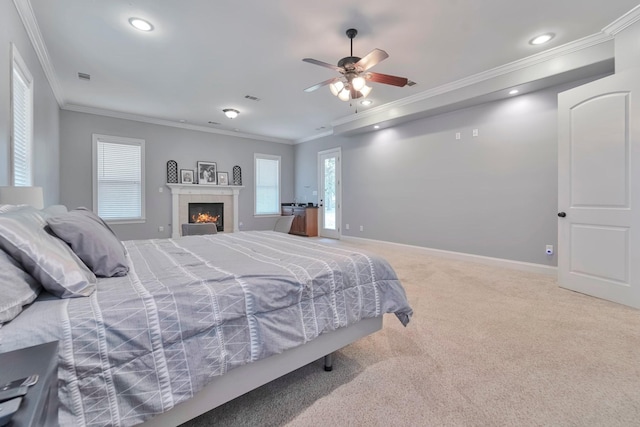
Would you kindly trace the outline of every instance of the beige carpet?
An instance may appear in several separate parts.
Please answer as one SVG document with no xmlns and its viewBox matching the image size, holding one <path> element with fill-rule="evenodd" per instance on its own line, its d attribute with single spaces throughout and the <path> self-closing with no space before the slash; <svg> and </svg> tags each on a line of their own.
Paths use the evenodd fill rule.
<svg viewBox="0 0 640 427">
<path fill-rule="evenodd" d="M 407 328 L 403 328 L 394 315 L 385 315 L 384 329 L 336 353 L 333 372 L 325 373 L 320 360 L 222 406 L 186 424 L 190 427 L 213 426 L 501 426 L 640 426 L 640 311 L 561 289 L 552 277 L 429 256 L 417 250 L 363 241 L 337 244 L 357 246 L 381 255 L 390 261 L 404 285 L 415 314 Z"/>
</svg>

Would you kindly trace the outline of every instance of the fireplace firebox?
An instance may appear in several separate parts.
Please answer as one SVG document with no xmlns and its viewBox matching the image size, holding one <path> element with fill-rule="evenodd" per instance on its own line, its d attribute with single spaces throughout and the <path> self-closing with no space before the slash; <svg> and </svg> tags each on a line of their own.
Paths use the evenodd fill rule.
<svg viewBox="0 0 640 427">
<path fill-rule="evenodd" d="M 188 203 L 188 219 L 189 223 L 215 223 L 218 232 L 224 232 L 224 203 Z"/>
</svg>

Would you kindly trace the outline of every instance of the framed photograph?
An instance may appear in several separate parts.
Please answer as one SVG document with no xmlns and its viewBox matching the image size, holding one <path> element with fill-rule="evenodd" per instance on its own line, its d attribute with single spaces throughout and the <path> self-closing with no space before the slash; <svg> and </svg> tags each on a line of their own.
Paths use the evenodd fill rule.
<svg viewBox="0 0 640 427">
<path fill-rule="evenodd" d="M 217 166 L 215 162 L 197 161 L 198 184 L 215 185 L 217 182 Z"/>
<path fill-rule="evenodd" d="M 193 184 L 194 182 L 194 170 L 180 169 L 181 181 L 181 183 L 186 184 Z"/>
<path fill-rule="evenodd" d="M 217 181 L 218 185 L 228 185 L 228 172 L 217 172 Z"/>
</svg>

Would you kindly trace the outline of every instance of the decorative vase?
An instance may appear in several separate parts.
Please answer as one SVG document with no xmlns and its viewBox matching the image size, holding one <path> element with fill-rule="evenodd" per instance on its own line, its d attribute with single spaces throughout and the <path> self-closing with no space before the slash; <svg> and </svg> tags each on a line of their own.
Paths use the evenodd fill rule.
<svg viewBox="0 0 640 427">
<path fill-rule="evenodd" d="M 178 173 L 177 162 L 173 160 L 169 160 L 168 162 L 167 160 L 167 183 L 178 183 Z"/>
<path fill-rule="evenodd" d="M 241 186 L 242 184 L 242 179 L 241 170 L 240 166 L 237 165 L 233 167 L 233 185 Z"/>
</svg>

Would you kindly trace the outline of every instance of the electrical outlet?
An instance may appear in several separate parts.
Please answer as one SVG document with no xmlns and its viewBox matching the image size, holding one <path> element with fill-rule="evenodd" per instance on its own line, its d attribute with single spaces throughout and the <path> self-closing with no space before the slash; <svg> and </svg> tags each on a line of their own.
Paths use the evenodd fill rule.
<svg viewBox="0 0 640 427">
<path fill-rule="evenodd" d="M 364 229 L 363 225 L 360 225 L 360 231 L 362 232 Z"/>
<path fill-rule="evenodd" d="M 456 140 L 460 140 L 461 138 L 461 134 L 460 132 L 456 132 L 455 137 Z"/>
<path fill-rule="evenodd" d="M 479 134 L 479 133 L 478 129 L 473 129 L 472 133 L 473 137 L 477 137 Z"/>
<path fill-rule="evenodd" d="M 164 232 L 164 228 L 163 226 L 159 226 L 158 228 L 158 232 Z"/>
<path fill-rule="evenodd" d="M 158 193 L 162 193 L 163 191 L 163 187 L 159 187 L 158 191 L 160 192 Z"/>
<path fill-rule="evenodd" d="M 345 229 L 348 230 L 350 229 L 350 225 L 348 224 L 349 223 L 345 224 Z"/>
</svg>

